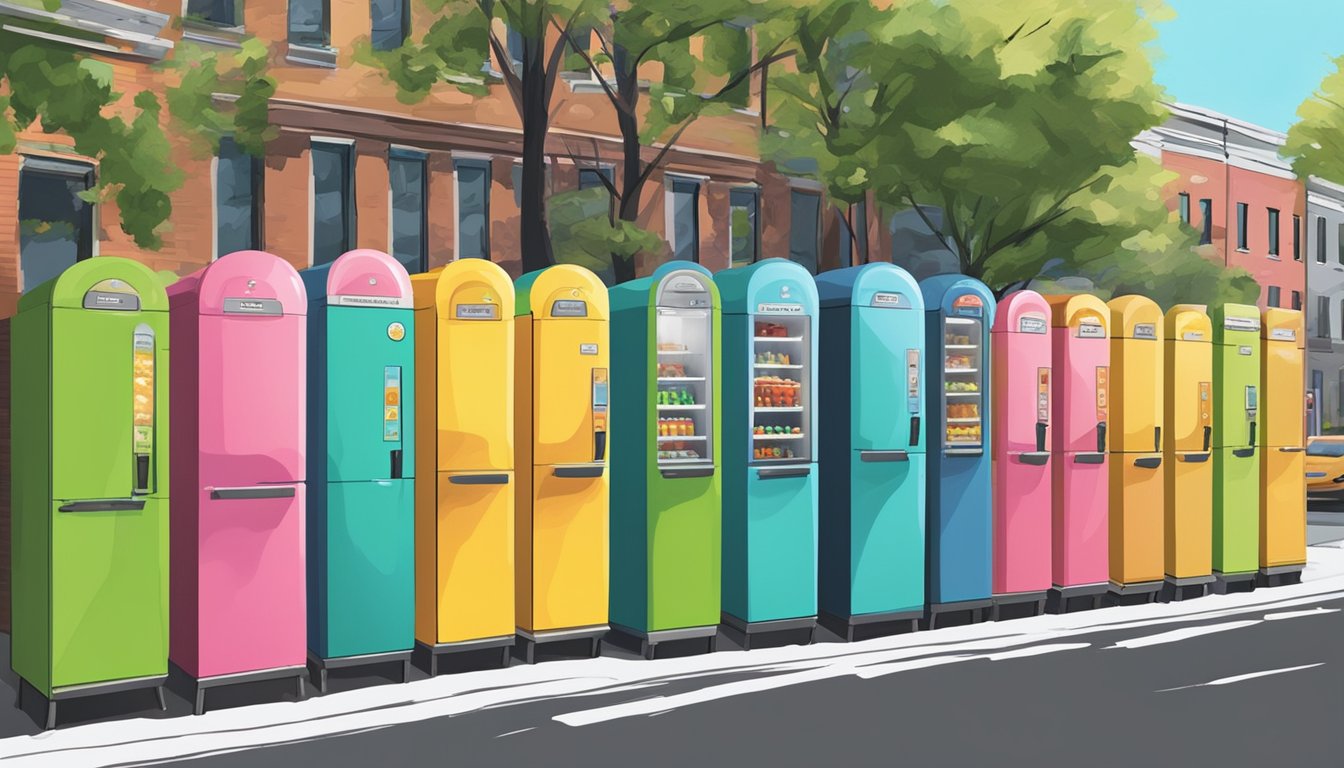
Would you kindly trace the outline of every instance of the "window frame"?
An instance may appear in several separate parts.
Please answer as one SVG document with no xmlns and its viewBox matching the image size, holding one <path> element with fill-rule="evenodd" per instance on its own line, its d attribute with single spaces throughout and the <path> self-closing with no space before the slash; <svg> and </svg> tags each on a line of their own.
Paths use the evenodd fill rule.
<svg viewBox="0 0 1344 768">
<path fill-rule="evenodd" d="M 1270 285 L 1266 287 L 1266 306 L 1272 308 L 1279 308 L 1281 305 L 1281 286 Z"/>
<path fill-rule="evenodd" d="M 813 261 L 809 270 L 814 275 L 819 273 L 822 248 L 822 190 L 804 187 L 794 186 L 790 188 L 789 249 L 789 259 L 807 268 L 808 264 L 795 257 L 797 242 L 795 238 L 795 201 L 799 198 L 804 196 L 815 198 L 816 214 L 813 222 L 814 234 L 812 247 Z"/>
<path fill-rule="evenodd" d="M 245 10 L 243 0 L 228 0 L 227 5 L 231 6 L 233 18 L 231 23 L 226 23 L 201 16 L 195 16 L 190 13 L 191 0 L 182 0 L 181 18 L 185 26 L 196 26 L 211 30 L 234 32 L 241 32 L 245 27 L 244 14 Z"/>
<path fill-rule="evenodd" d="M 392 2 L 396 4 L 399 21 L 399 35 L 395 44 L 388 45 L 386 40 L 380 40 L 375 24 L 377 20 L 373 15 L 374 9 L 374 3 L 380 0 L 369 0 L 370 14 L 370 45 L 374 50 L 383 51 L 394 50 L 404 44 L 410 33 L 410 0 L 381 0 L 383 2 Z"/>
<path fill-rule="evenodd" d="M 429 210 L 429 176 L 428 153 L 416 149 L 392 146 L 388 153 L 389 204 L 388 213 L 388 254 L 405 266 L 405 262 L 396 254 L 395 221 L 396 216 L 395 199 L 396 190 L 392 187 L 392 163 L 409 162 L 419 163 L 421 172 L 419 196 L 420 204 L 419 226 L 420 230 L 420 252 L 416 258 L 416 270 L 411 270 L 408 266 L 408 272 L 416 274 L 428 271 L 429 240 L 428 214 Z"/>
<path fill-rule="evenodd" d="M 1333 337 L 1333 330 L 1331 326 L 1330 315 L 1330 298 L 1320 294 L 1317 298 L 1316 323 L 1315 333 L 1317 338 L 1329 339 Z"/>
<path fill-rule="evenodd" d="M 1300 312 L 1303 308 L 1303 299 L 1302 292 L 1295 289 L 1291 291 L 1291 308 Z"/>
<path fill-rule="evenodd" d="M 491 194 L 493 186 L 493 158 L 486 156 L 477 156 L 458 153 L 452 158 L 453 168 L 454 212 L 454 242 L 453 257 L 454 261 L 464 258 L 479 258 L 493 262 L 491 239 Z M 463 186 L 461 170 L 465 167 L 484 171 L 484 187 L 482 197 L 482 208 L 483 224 L 481 238 L 481 255 L 462 255 L 463 214 L 461 193 Z"/>
<path fill-rule="evenodd" d="M 16 229 L 15 234 L 16 279 L 18 291 L 21 295 L 41 285 L 43 281 L 33 285 L 26 285 L 24 279 L 21 222 L 23 179 L 24 173 L 34 173 L 74 180 L 83 180 L 86 190 L 91 188 L 97 183 L 97 168 L 91 163 L 79 160 L 42 156 L 20 155 L 16 177 L 15 202 Z M 81 212 L 81 236 L 76 242 L 76 263 L 98 256 L 98 207 L 96 203 L 86 203 L 86 209 Z"/>
<path fill-rule="evenodd" d="M 1249 252 L 1249 242 L 1248 223 L 1249 207 L 1247 203 L 1237 202 L 1236 207 L 1237 243 L 1236 248 L 1239 252 Z"/>
<path fill-rule="evenodd" d="M 1303 258 L 1302 249 L 1302 234 L 1301 230 L 1302 224 L 1302 217 L 1297 214 L 1292 214 L 1292 225 L 1293 229 L 1292 236 L 1292 243 L 1293 257 L 1294 261 L 1301 262 Z"/>
<path fill-rule="evenodd" d="M 699 209 L 706 178 L 697 176 L 668 173 L 665 177 L 665 238 L 671 247 L 673 260 L 685 261 L 700 264 L 700 240 L 702 233 Z M 678 190 L 679 185 L 690 186 L 691 204 L 691 229 L 694 234 L 691 242 L 685 246 L 690 249 L 691 258 L 687 259 L 681 257 L 682 244 L 677 241 L 677 196 L 687 192 Z"/>
<path fill-rule="evenodd" d="M 329 261 L 318 261 L 317 246 L 317 206 L 316 169 L 312 156 L 320 147 L 323 152 L 338 148 L 344 156 L 344 183 L 342 191 L 342 221 L 345 231 L 343 253 L 353 249 L 357 243 L 356 174 L 356 154 L 354 140 L 323 137 L 310 139 L 310 180 L 309 265 L 316 266 L 330 263 L 343 254 L 337 254 Z"/>
<path fill-rule="evenodd" d="M 1280 210 L 1275 208 L 1267 208 L 1268 257 L 1280 257 Z"/>
<path fill-rule="evenodd" d="M 1200 229 L 1201 233 L 1199 243 L 1201 245 L 1207 245 L 1212 244 L 1213 216 L 1213 198 L 1201 198 L 1199 201 L 1200 210 L 1202 219 Z"/>
<path fill-rule="evenodd" d="M 287 0 L 286 15 L 286 42 L 291 46 L 298 46 L 304 48 L 323 50 L 330 50 L 332 45 L 332 19 L 331 0 Z M 296 3 L 301 3 L 306 1 L 320 3 L 322 10 L 322 42 L 314 42 L 310 39 L 299 39 L 293 25 L 293 8 Z"/>
<path fill-rule="evenodd" d="M 1181 222 L 1187 225 L 1191 225 L 1191 199 L 1189 193 L 1181 191 L 1178 195 L 1178 214 Z"/>
<path fill-rule="evenodd" d="M 212 201 L 212 261 L 228 254 L 220 252 L 220 162 L 223 158 L 223 151 L 226 142 L 236 147 L 241 156 L 250 160 L 249 178 L 250 184 L 249 195 L 250 199 L 249 244 L 246 249 L 253 250 L 262 250 L 264 242 L 264 175 L 265 169 L 264 158 L 248 154 L 234 142 L 232 136 L 225 136 L 220 139 L 219 147 L 211 164 L 212 177 L 211 181 Z"/>
<path fill-rule="evenodd" d="M 729 261 L 730 267 L 743 266 L 755 263 L 761 259 L 760 187 L 754 185 L 732 187 L 729 192 Z M 734 201 L 739 198 L 745 196 L 749 204 L 750 218 L 752 229 L 752 244 L 750 258 L 745 261 L 740 261 L 735 258 L 733 244 L 735 235 L 733 229 L 734 211 L 739 208 L 749 207 Z"/>
<path fill-rule="evenodd" d="M 1318 215 L 1315 218 L 1315 227 L 1317 236 L 1316 241 L 1316 252 L 1315 259 L 1317 264 L 1324 264 L 1328 263 L 1327 254 L 1327 222 L 1324 216 Z"/>
</svg>

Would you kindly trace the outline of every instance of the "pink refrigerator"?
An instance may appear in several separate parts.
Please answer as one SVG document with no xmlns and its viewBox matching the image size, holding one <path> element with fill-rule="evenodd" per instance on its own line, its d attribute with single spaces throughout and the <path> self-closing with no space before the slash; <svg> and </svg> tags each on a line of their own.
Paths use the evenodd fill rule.
<svg viewBox="0 0 1344 768">
<path fill-rule="evenodd" d="M 1052 415 L 1053 425 L 1053 584 L 1047 609 L 1059 613 L 1074 607 L 1099 606 L 1109 584 L 1107 423 L 1109 408 L 1109 308 L 1099 298 L 1086 294 L 1050 296 L 1054 370 Z"/>
<path fill-rule="evenodd" d="M 169 288 L 173 349 L 171 423 L 171 492 L 179 495 L 171 509 L 170 649 L 171 673 L 193 696 L 196 714 L 203 712 L 205 690 L 211 687 L 276 678 L 295 678 L 298 695 L 302 698 L 306 659 L 304 505 L 305 430 L 306 296 L 298 273 L 282 259 L 264 252 L 244 251 L 227 255 Z"/>
<path fill-rule="evenodd" d="M 994 614 L 996 620 L 1004 606 L 1029 603 L 1036 613 L 1042 613 L 1051 584 L 1052 495 L 1050 438 L 1052 385 L 1052 343 L 1050 335 L 1050 307 L 1038 292 L 1023 290 L 1007 295 L 997 308 L 991 330 L 992 388 L 991 420 L 993 545 L 992 558 Z"/>
</svg>

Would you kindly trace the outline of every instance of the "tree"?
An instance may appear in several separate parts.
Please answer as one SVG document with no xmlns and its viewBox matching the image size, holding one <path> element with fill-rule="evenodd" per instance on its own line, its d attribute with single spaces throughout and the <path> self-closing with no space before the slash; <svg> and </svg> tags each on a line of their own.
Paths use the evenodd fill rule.
<svg viewBox="0 0 1344 768">
<path fill-rule="evenodd" d="M 606 20 L 589 31 L 600 51 L 596 56 L 589 52 L 587 39 L 573 27 L 564 32 L 573 52 L 584 63 L 615 111 L 620 134 L 622 163 L 620 181 L 601 176 L 602 185 L 614 201 L 607 230 L 613 239 L 612 264 L 616 283 L 635 278 L 634 255 L 641 249 L 625 247 L 636 242 L 651 243 L 636 223 L 644 188 L 689 127 L 702 115 L 727 112 L 747 105 L 752 74 L 791 55 L 782 37 L 753 55 L 748 29 L 756 22 L 770 18 L 779 3 L 758 0 L 625 0 L 611 3 Z M 661 63 L 662 78 L 649 84 L 647 101 L 641 95 L 641 72 L 654 62 Z M 702 56 L 692 53 L 692 39 L 701 42 Z M 572 149 L 570 155 L 578 165 L 584 163 Z"/>
<path fill-rule="evenodd" d="M 166 99 L 173 122 L 207 154 L 216 154 L 222 137 L 229 136 L 249 155 L 264 157 L 266 143 L 278 135 L 278 129 L 270 123 L 268 105 L 276 90 L 276 83 L 268 74 L 269 49 L 264 42 L 250 37 L 243 40 L 236 51 L 208 48 L 184 42 L 177 46 L 174 57 L 168 66 L 179 74 L 179 81 L 166 90 Z"/>
<path fill-rule="evenodd" d="M 493 73 L 487 73 L 489 58 L 493 53 L 502 80 L 522 124 L 520 227 L 521 260 L 524 271 L 541 269 L 554 263 L 546 206 L 546 143 L 550 125 L 552 99 L 568 46 L 569 32 L 581 25 L 589 25 L 603 6 L 598 0 L 424 0 L 436 19 L 418 40 L 412 38 L 392 51 L 376 51 L 362 44 L 357 59 L 381 67 L 389 79 L 397 85 L 401 101 L 412 104 L 426 97 L 436 85 L 445 84 L 476 96 L 488 95 Z M 511 53 L 507 31 L 515 32 L 518 44 Z M 558 34 L 549 34 L 554 25 Z"/>
<path fill-rule="evenodd" d="M 1285 155 L 1293 160 L 1294 169 L 1299 177 L 1315 176 L 1339 183 L 1344 182 L 1344 56 L 1334 60 L 1335 71 L 1325 77 L 1316 92 L 1299 106 L 1297 113 L 1299 120 L 1290 128 L 1284 151 Z"/>
</svg>

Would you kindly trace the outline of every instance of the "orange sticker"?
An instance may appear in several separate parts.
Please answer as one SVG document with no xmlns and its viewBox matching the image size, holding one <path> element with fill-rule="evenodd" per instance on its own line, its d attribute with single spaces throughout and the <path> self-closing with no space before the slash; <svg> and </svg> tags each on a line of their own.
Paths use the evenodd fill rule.
<svg viewBox="0 0 1344 768">
<path fill-rule="evenodd" d="M 1040 367 L 1038 371 L 1037 405 L 1038 423 L 1049 424 L 1050 400 L 1050 379 L 1051 369 L 1047 367 Z"/>
<path fill-rule="evenodd" d="M 1103 423 L 1107 421 L 1108 409 L 1108 366 L 1099 366 L 1096 370 L 1096 391 L 1097 417 L 1098 423 Z"/>
</svg>

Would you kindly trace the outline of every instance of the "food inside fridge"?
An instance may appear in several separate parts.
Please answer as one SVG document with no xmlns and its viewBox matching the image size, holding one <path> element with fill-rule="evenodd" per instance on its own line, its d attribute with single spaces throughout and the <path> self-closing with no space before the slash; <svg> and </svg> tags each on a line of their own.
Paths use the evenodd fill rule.
<svg viewBox="0 0 1344 768">
<path fill-rule="evenodd" d="M 657 345 L 658 352 L 684 352 L 688 350 L 687 345 L 680 343 L 666 342 L 662 342 Z"/>
<path fill-rule="evenodd" d="M 657 405 L 697 405 L 694 390 L 682 387 L 677 389 L 660 389 L 657 393 Z"/>
<path fill-rule="evenodd" d="M 797 407 L 801 405 L 801 382 L 792 379 L 773 376 L 763 376 L 754 378 L 754 402 L 757 407 Z"/>
<path fill-rule="evenodd" d="M 755 324 L 755 336 L 759 338 L 769 338 L 773 337 L 780 338 L 789 336 L 788 328 L 782 324 L 764 321 L 757 321 Z"/>
<path fill-rule="evenodd" d="M 968 370 L 973 368 L 972 359 L 971 355 L 961 354 L 948 354 L 946 357 L 946 370 Z"/>
<path fill-rule="evenodd" d="M 946 407 L 946 413 L 949 419 L 966 419 L 979 418 L 979 403 L 949 403 Z"/>
<path fill-rule="evenodd" d="M 970 425 L 949 425 L 946 430 L 947 441 L 950 443 L 979 443 L 981 440 L 981 426 L 978 424 Z"/>
<path fill-rule="evenodd" d="M 777 446 L 773 447 L 758 447 L 753 450 L 753 458 L 758 460 L 779 459 L 790 459 L 795 458 L 795 454 L 791 448 L 783 448 Z"/>
<path fill-rule="evenodd" d="M 687 376 L 685 365 L 681 363 L 660 363 L 658 366 L 658 377 L 663 378 L 683 378 Z"/>
<path fill-rule="evenodd" d="M 701 459 L 701 454 L 696 450 L 682 448 L 684 449 L 666 450 L 658 450 L 657 457 L 660 461 L 673 460 L 686 460 Z"/>
<path fill-rule="evenodd" d="M 950 381 L 945 384 L 945 392 L 979 392 L 979 384 L 976 382 Z"/>
<path fill-rule="evenodd" d="M 755 353 L 754 362 L 759 365 L 791 365 L 791 355 L 786 353 L 771 351 Z"/>
</svg>

